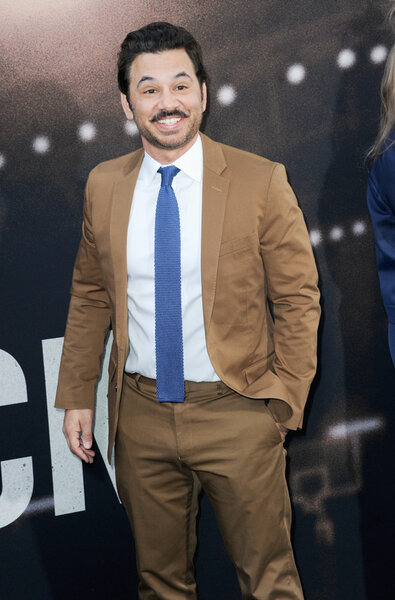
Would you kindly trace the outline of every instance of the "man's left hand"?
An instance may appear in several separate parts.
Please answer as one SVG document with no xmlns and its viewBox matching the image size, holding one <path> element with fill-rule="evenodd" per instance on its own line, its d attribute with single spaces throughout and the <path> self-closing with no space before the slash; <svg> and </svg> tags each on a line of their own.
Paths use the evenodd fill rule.
<svg viewBox="0 0 395 600">
<path fill-rule="evenodd" d="M 284 442 L 289 429 L 285 427 L 280 423 L 276 422 L 276 425 L 279 431 L 283 442 Z"/>
</svg>

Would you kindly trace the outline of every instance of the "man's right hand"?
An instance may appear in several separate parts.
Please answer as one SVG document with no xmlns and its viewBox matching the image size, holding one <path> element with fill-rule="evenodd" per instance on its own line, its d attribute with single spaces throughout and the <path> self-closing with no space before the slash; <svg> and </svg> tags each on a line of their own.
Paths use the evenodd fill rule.
<svg viewBox="0 0 395 600">
<path fill-rule="evenodd" d="M 77 456 L 87 463 L 93 463 L 95 452 L 91 449 L 92 445 L 92 434 L 93 410 L 89 409 L 66 409 L 64 418 L 63 431 L 70 449 Z"/>
</svg>

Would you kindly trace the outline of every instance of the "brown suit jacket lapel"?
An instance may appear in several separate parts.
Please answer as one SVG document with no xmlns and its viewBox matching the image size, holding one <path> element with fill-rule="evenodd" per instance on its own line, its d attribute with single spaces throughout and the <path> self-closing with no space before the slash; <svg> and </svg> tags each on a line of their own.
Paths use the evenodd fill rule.
<svg viewBox="0 0 395 600">
<path fill-rule="evenodd" d="M 216 285 L 218 263 L 229 182 L 222 174 L 227 165 L 221 147 L 205 135 L 201 134 L 203 146 L 203 180 L 201 262 L 203 307 L 205 330 L 207 335 L 213 309 Z"/>
<path fill-rule="evenodd" d="M 135 186 L 144 154 L 142 149 L 133 155 L 124 172 L 122 177 L 118 179 L 114 186 L 112 206 L 110 230 L 111 250 L 112 255 L 115 289 L 117 324 L 117 336 L 119 347 L 119 351 L 124 353 L 125 361 L 128 350 L 128 333 L 127 320 L 128 316 L 127 307 L 127 256 L 126 249 L 129 218 Z"/>
</svg>

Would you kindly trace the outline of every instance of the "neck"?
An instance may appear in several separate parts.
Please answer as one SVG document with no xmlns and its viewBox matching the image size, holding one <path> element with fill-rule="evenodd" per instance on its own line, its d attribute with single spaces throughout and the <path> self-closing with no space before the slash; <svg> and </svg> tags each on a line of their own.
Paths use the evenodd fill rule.
<svg viewBox="0 0 395 600">
<path fill-rule="evenodd" d="M 145 138 L 141 138 L 143 147 L 145 151 L 152 158 L 162 165 L 168 165 L 172 163 L 189 150 L 193 146 L 199 134 L 198 132 L 189 142 L 184 145 L 174 149 L 170 149 L 160 148 L 154 146 L 146 141 Z"/>
</svg>

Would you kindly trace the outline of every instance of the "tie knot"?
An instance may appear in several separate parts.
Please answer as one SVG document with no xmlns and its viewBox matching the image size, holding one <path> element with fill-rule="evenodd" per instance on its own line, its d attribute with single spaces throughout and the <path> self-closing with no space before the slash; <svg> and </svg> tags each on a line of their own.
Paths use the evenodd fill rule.
<svg viewBox="0 0 395 600">
<path fill-rule="evenodd" d="M 172 184 L 173 179 L 175 176 L 180 170 L 179 168 L 173 165 L 169 165 L 171 166 L 163 167 L 159 167 L 158 171 L 161 175 L 161 187 L 166 186 L 171 186 Z"/>
</svg>

